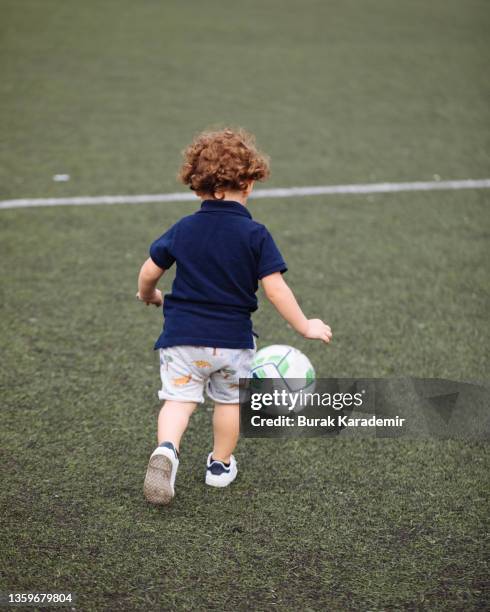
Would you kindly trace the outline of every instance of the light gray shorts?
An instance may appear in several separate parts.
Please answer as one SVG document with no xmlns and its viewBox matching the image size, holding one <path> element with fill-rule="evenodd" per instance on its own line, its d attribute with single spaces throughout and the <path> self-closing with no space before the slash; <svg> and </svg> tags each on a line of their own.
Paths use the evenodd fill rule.
<svg viewBox="0 0 490 612">
<path fill-rule="evenodd" d="M 234 404 L 239 402 L 239 379 L 249 377 L 252 363 L 255 353 L 255 349 L 236 349 L 193 346 L 175 346 L 160 349 L 160 371 L 162 386 L 158 393 L 159 399 L 204 403 L 203 391 L 205 387 L 207 396 L 215 402 Z"/>
</svg>

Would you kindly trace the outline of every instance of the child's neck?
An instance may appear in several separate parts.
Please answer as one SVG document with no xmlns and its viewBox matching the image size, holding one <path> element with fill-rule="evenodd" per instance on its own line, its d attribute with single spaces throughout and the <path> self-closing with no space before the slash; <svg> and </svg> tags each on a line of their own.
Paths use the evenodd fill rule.
<svg viewBox="0 0 490 612">
<path fill-rule="evenodd" d="M 211 195 L 203 197 L 203 199 L 216 200 L 216 201 L 225 200 L 238 202 L 243 205 L 247 207 L 248 194 L 240 191 L 224 191 L 219 194 L 220 197 L 215 197 Z"/>
</svg>

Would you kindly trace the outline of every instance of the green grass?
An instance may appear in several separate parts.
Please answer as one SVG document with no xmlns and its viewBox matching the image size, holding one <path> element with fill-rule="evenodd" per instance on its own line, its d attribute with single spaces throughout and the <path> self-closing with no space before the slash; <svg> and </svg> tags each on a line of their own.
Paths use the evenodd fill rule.
<svg viewBox="0 0 490 612">
<path fill-rule="evenodd" d="M 195 132 L 215 123 L 242 124 L 255 132 L 273 159 L 274 185 L 347 183 L 380 180 L 424 180 L 438 174 L 444 178 L 480 178 L 488 175 L 489 151 L 486 135 L 489 117 L 487 68 L 489 11 L 485 0 L 416 0 L 407 4 L 385 0 L 357 0 L 248 1 L 245 8 L 214 0 L 205 2 L 107 0 L 102 7 L 95 1 L 24 0 L 2 0 L 4 18 L 0 26 L 0 55 L 3 59 L 0 108 L 3 142 L 0 152 L 0 194 L 6 197 L 174 191 L 179 152 Z M 69 184 L 52 184 L 51 175 L 66 171 L 73 177 Z"/>
<path fill-rule="evenodd" d="M 151 347 L 161 328 L 161 313 L 135 302 L 136 277 L 150 242 L 175 220 L 194 209 L 190 203 L 0 211 L 2 308 L 0 334 L 2 348 L 0 453 L 2 466 L 0 590 L 70 590 L 78 594 L 77 610 L 175 610 L 471 610 L 486 607 L 485 521 L 488 517 L 489 445 L 475 442 L 356 439 L 242 440 L 236 453 L 241 475 L 227 491 L 209 491 L 204 486 L 204 461 L 211 444 L 210 407 L 207 403 L 195 414 L 184 441 L 175 503 L 166 510 L 147 506 L 142 495 L 142 480 L 154 441 L 159 367 Z M 484 129 L 488 121 L 484 72 L 488 10 L 483 2 L 362 2 L 251 2 L 239 10 L 232 3 L 86 2 L 25 2 L 3 1 L 0 48 L 2 58 L 0 176 L 1 198 L 174 191 L 179 151 L 195 131 L 215 121 L 242 124 L 255 131 L 273 161 L 273 186 L 416 179 L 483 177 L 488 175 L 489 152 Z M 250 204 L 253 215 L 270 228 L 290 267 L 287 277 L 308 315 L 325 317 L 335 331 L 329 348 L 297 338 L 263 300 L 254 321 L 262 346 L 277 342 L 293 344 L 308 354 L 320 377 L 415 376 L 487 380 L 489 363 L 488 196 L 484 190 L 256 201 Z M 71 182 L 54 185 L 51 175 L 68 171 Z"/>
</svg>

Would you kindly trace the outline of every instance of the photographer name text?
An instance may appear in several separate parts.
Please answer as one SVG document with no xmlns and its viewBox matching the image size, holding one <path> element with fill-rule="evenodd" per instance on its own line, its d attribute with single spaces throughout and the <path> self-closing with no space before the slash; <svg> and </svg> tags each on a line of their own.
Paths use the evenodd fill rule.
<svg viewBox="0 0 490 612">
<path fill-rule="evenodd" d="M 252 426 L 257 427 L 323 427 L 334 428 L 357 427 L 403 427 L 406 420 L 398 416 L 387 418 L 373 416 L 369 417 L 349 417 L 345 415 L 328 415 L 324 417 L 309 417 L 302 415 L 288 416 L 282 415 L 274 417 L 263 417 L 255 414 L 250 421 Z"/>
</svg>

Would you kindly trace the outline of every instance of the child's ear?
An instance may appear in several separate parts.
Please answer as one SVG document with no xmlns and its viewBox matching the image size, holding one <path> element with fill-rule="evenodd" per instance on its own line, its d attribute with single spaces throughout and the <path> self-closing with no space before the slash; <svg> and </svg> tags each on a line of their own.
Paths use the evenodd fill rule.
<svg viewBox="0 0 490 612">
<path fill-rule="evenodd" d="M 247 197 L 252 193 L 254 186 L 255 182 L 254 180 L 250 180 L 247 185 L 246 192 L 245 192 Z"/>
</svg>

